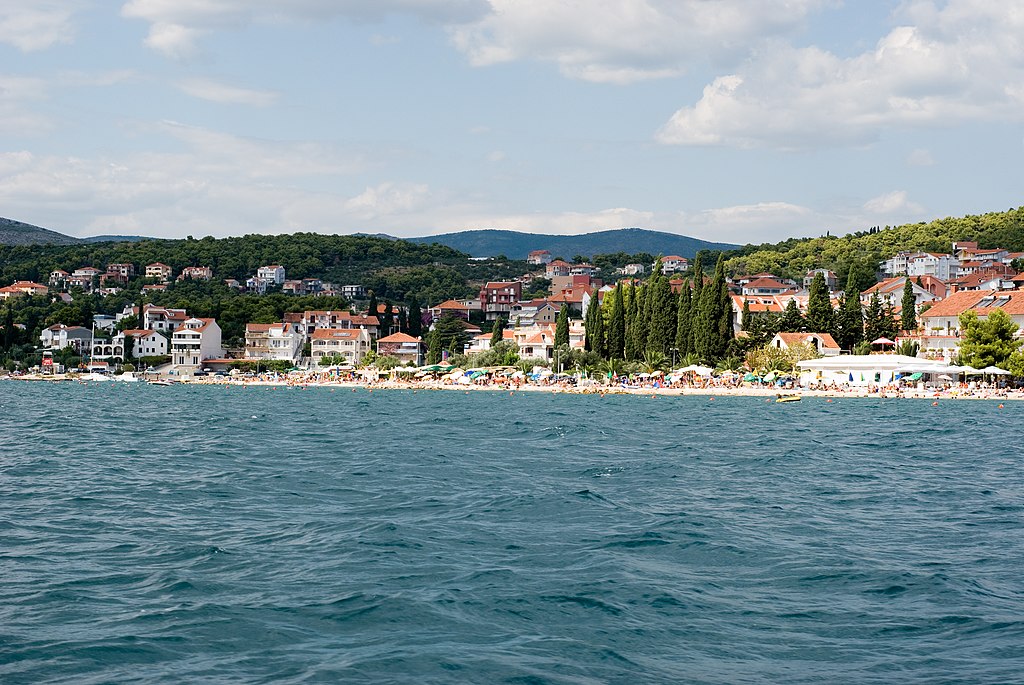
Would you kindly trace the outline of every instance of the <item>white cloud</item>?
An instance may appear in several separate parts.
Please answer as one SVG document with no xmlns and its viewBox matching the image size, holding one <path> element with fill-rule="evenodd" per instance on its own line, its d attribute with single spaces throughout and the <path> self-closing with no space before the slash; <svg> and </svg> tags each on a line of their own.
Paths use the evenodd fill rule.
<svg viewBox="0 0 1024 685">
<path fill-rule="evenodd" d="M 811 147 L 818 144 L 860 144 L 871 142 L 886 128 L 950 125 L 966 121 L 1022 120 L 1024 72 L 1024 10 L 1019 3 L 996 3 L 984 0 L 951 0 L 940 8 L 933 1 L 921 0 L 910 4 L 904 14 L 917 24 L 900 26 L 881 39 L 874 49 L 846 60 L 816 47 L 797 49 L 777 41 L 765 47 L 738 72 L 720 77 L 706 87 L 699 102 L 678 110 L 657 134 L 658 141 L 669 144 L 791 148 Z"/>
<path fill-rule="evenodd" d="M 907 157 L 906 162 L 908 166 L 917 167 L 921 167 L 934 166 L 936 163 L 930 152 L 926 149 L 915 149 Z"/>
<path fill-rule="evenodd" d="M 368 187 L 361 193 L 345 202 L 344 207 L 346 213 L 355 218 L 366 221 L 394 215 L 405 215 L 422 208 L 429 195 L 429 188 L 423 184 L 414 184 L 398 185 L 391 183 L 384 183 L 373 187 Z"/>
<path fill-rule="evenodd" d="M 33 0 L 29 2 L 22 0 L 1 0 L 0 5 L 0 42 L 10 44 L 25 52 L 43 50 L 59 43 L 68 43 L 72 41 L 74 33 L 72 18 L 79 4 L 78 0 Z"/>
<path fill-rule="evenodd" d="M 477 17 L 488 9 L 487 0 L 292 0 L 286 3 L 275 0 L 129 0 L 122 5 L 121 13 L 124 17 L 145 20 L 151 24 L 146 46 L 173 58 L 188 58 L 197 53 L 202 38 L 215 30 L 238 29 L 254 23 L 277 23 L 283 21 L 309 22 L 345 18 L 355 21 L 378 21 L 391 14 L 408 14 L 426 21 L 442 23 L 466 21 Z"/>
<path fill-rule="evenodd" d="M 899 190 L 883 194 L 867 201 L 864 205 L 864 210 L 872 214 L 902 217 L 909 215 L 918 214 L 924 211 L 921 206 L 909 200 L 907 191 Z"/>
<path fill-rule="evenodd" d="M 193 97 L 221 104 L 235 104 L 256 107 L 266 107 L 274 104 L 280 95 L 274 92 L 248 89 L 229 85 L 203 78 L 193 78 L 179 83 L 178 86 L 181 91 Z"/>
<path fill-rule="evenodd" d="M 811 12 L 829 3 L 825 0 L 764 0 L 754 3 L 739 0 L 672 0 L 590 0 L 586 2 L 552 2 L 548 0 L 491 0 L 493 11 L 475 22 L 451 27 L 454 44 L 469 57 L 472 64 L 480 66 L 525 59 L 555 62 L 566 77 L 617 84 L 675 76 L 686 71 L 690 64 L 707 60 L 735 62 L 766 37 L 786 34 L 799 27 Z"/>
<path fill-rule="evenodd" d="M 47 99 L 47 84 L 41 79 L 0 74 L 0 133 L 19 135 L 37 135 L 50 130 L 52 123 L 49 118 L 30 111 L 27 107 L 28 103 Z"/>
</svg>

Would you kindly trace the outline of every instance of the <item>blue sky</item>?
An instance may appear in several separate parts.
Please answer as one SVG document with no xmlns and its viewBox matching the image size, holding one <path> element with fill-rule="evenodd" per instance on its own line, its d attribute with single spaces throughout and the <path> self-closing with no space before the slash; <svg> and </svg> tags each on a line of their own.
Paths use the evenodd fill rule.
<svg viewBox="0 0 1024 685">
<path fill-rule="evenodd" d="M 381 232 L 407 237 L 483 227 L 566 234 L 635 226 L 730 242 L 758 242 L 1007 209 L 1021 204 L 1024 175 L 1024 0 L 929 0 L 840 2 L 836 0 L 0 0 L 0 215 L 75 235 L 134 234 L 169 237 L 312 231 L 330 233 Z"/>
</svg>

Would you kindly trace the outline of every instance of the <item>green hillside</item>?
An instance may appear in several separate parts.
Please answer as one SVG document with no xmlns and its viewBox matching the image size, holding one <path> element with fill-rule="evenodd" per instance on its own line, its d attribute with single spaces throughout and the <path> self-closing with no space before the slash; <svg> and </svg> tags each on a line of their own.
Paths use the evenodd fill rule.
<svg viewBox="0 0 1024 685">
<path fill-rule="evenodd" d="M 75 238 L 53 231 L 22 222 L 0 217 L 0 245 L 38 245 L 42 244 L 63 245 L 77 244 L 79 240 Z"/>
<path fill-rule="evenodd" d="M 448 246 L 475 257 L 486 257 L 504 255 L 511 259 L 525 259 L 531 250 L 547 250 L 554 255 L 570 259 L 575 255 L 591 256 L 600 254 L 625 253 L 649 253 L 653 255 L 676 255 L 692 259 L 699 250 L 728 250 L 740 247 L 734 244 L 710 242 L 685 236 L 636 228 L 626 228 L 575 235 L 550 235 L 501 230 L 475 230 L 409 239 L 418 243 L 436 243 Z"/>
</svg>

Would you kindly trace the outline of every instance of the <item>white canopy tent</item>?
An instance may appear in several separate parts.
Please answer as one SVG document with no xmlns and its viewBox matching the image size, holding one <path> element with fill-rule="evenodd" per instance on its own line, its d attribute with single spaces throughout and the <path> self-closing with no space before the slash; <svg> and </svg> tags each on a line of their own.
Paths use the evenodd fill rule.
<svg viewBox="0 0 1024 685">
<path fill-rule="evenodd" d="M 844 355 L 796 362 L 800 370 L 800 383 L 805 386 L 815 382 L 858 385 L 884 384 L 893 381 L 897 374 L 912 374 L 916 373 L 943 374 L 957 373 L 956 368 L 938 361 L 931 361 L 903 355 L 891 354 L 878 354 L 874 355 Z"/>
</svg>

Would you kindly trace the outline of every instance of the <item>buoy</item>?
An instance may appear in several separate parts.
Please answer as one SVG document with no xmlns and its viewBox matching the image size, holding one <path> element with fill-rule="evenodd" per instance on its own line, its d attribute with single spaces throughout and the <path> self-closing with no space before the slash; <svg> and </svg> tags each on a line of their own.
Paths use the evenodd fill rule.
<svg viewBox="0 0 1024 685">
<path fill-rule="evenodd" d="M 999 404 L 998 407 L 1000 409 L 1004 408 L 1004 405 L 1003 404 Z"/>
<path fill-rule="evenodd" d="M 936 401 L 932 403 L 932 406 L 938 406 L 939 403 Z"/>
<path fill-rule="evenodd" d="M 827 403 L 831 403 L 834 401 L 831 399 L 827 399 Z"/>
<path fill-rule="evenodd" d="M 709 400 L 710 401 L 714 401 L 715 399 L 714 397 L 710 397 Z"/>
</svg>

